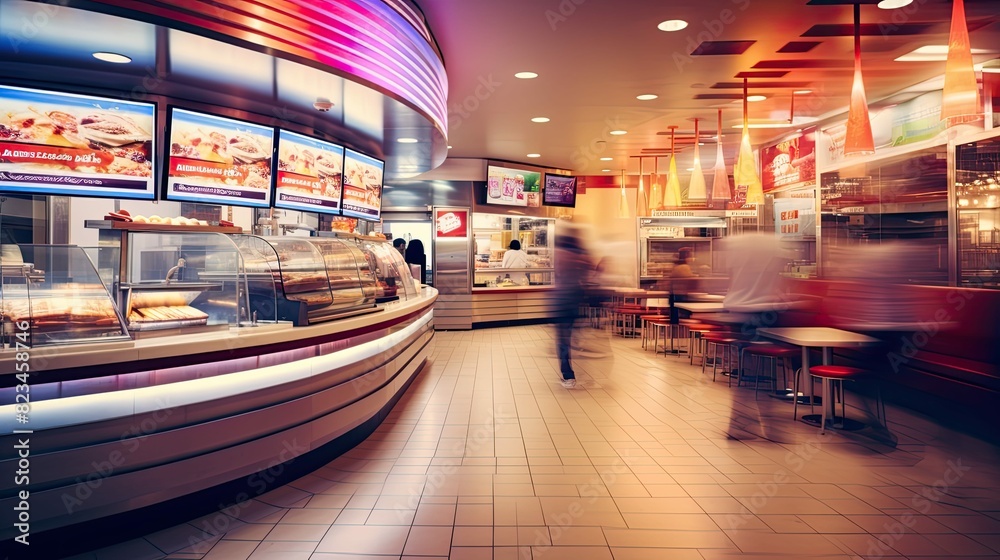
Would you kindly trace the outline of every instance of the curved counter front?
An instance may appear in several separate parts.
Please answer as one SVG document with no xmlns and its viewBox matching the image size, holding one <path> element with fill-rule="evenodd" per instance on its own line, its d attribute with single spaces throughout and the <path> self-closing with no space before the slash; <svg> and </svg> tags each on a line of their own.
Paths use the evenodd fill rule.
<svg viewBox="0 0 1000 560">
<path fill-rule="evenodd" d="M 37 349 L 31 356 L 30 409 L 27 424 L 17 421 L 25 408 L 12 404 L 0 407 L 0 424 L 4 449 L 17 450 L 20 441 L 29 447 L 30 476 L 21 480 L 11 475 L 0 482 L 0 509 L 11 518 L 25 491 L 30 501 L 30 527 L 33 534 L 143 508 L 251 476 L 325 446 L 354 430 L 374 430 L 429 357 L 434 334 L 433 306 L 438 291 L 425 287 L 419 298 L 379 305 L 375 312 L 311 326 L 272 325 L 114 343 Z M 15 351 L 0 351 L 3 403 L 15 403 Z M 15 473 L 22 459 L 14 451 L 0 461 L 4 472 Z M 0 531 L 0 540 L 12 539 L 19 534 L 12 518 Z"/>
</svg>

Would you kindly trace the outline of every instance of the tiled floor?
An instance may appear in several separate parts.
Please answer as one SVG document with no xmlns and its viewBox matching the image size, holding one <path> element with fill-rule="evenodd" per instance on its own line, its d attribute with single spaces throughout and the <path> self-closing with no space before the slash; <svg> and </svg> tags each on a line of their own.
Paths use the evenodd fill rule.
<svg viewBox="0 0 1000 560">
<path fill-rule="evenodd" d="M 791 420 L 791 404 L 730 387 L 722 377 L 714 383 L 684 359 L 641 351 L 638 339 L 623 340 L 589 328 L 578 331 L 590 352 L 575 361 L 581 385 L 570 391 L 559 386 L 550 326 L 529 327 L 438 333 L 432 360 L 378 431 L 360 446 L 312 474 L 237 507 L 78 558 L 135 560 L 164 558 L 313 560 L 429 558 L 520 560 L 711 560 L 733 558 L 999 558 L 1000 542 L 1000 449 L 943 429 L 917 415 L 889 407 L 890 432 L 871 429 L 818 436 L 816 428 Z M 849 414 L 864 419 L 865 411 L 848 409 Z"/>
</svg>

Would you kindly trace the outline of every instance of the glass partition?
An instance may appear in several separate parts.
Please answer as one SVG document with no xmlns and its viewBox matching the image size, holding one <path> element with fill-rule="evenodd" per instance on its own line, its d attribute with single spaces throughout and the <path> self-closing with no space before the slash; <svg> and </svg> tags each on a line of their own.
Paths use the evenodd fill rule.
<svg viewBox="0 0 1000 560">
<path fill-rule="evenodd" d="M 859 279 L 928 285 L 947 285 L 949 277 L 947 146 L 940 145 L 821 174 L 821 220 L 820 275 L 829 278 Z"/>
<path fill-rule="evenodd" d="M 954 174 L 957 217 L 958 277 L 960 285 L 968 287 L 1000 288 L 1000 138 L 996 136 L 955 146 L 955 170 Z"/>
</svg>

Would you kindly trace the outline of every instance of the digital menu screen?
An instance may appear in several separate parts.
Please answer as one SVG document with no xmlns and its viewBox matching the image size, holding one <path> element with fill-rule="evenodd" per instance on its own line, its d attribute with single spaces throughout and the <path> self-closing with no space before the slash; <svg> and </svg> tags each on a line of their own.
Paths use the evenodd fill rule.
<svg viewBox="0 0 1000 560">
<path fill-rule="evenodd" d="M 274 129 L 242 121 L 180 109 L 172 107 L 169 122 L 169 153 L 165 185 L 166 199 L 240 206 L 270 207 L 271 183 L 271 170 Z"/>
<path fill-rule="evenodd" d="M 486 203 L 491 204 L 514 206 L 539 207 L 541 190 L 540 184 L 541 180 L 541 173 L 524 170 L 514 169 L 488 165 L 487 194 Z"/>
<path fill-rule="evenodd" d="M 274 205 L 278 208 L 334 214 L 340 214 L 344 161 L 344 148 L 332 143 L 308 137 L 284 130 L 279 130 L 278 143 L 278 161 Z"/>
<path fill-rule="evenodd" d="M 64 93 L 0 86 L 0 191 L 30 194 L 87 196 L 138 199 L 155 199 L 153 163 L 155 123 L 155 105 Z"/>
<path fill-rule="evenodd" d="M 384 163 L 380 160 L 360 153 L 350 149 L 345 149 L 343 191 L 341 210 L 341 215 L 376 221 L 380 219 L 381 202 L 383 183 Z"/>
<path fill-rule="evenodd" d="M 558 175 L 546 174 L 543 195 L 543 205 L 549 206 L 570 207 L 575 207 L 577 188 L 577 178 L 573 177 Z"/>
</svg>

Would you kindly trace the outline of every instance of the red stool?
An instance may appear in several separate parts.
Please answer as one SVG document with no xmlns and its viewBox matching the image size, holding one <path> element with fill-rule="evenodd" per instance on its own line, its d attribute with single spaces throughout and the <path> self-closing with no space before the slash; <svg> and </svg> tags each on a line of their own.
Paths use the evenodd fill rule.
<svg viewBox="0 0 1000 560">
<path fill-rule="evenodd" d="M 820 434 L 825 433 L 828 409 L 834 408 L 835 402 L 827 404 L 826 399 L 831 398 L 831 387 L 834 382 L 839 382 L 842 408 L 842 418 L 846 420 L 846 400 L 843 387 L 843 381 L 875 380 L 874 376 L 869 371 L 854 367 L 839 365 L 818 365 L 810 368 L 810 376 L 822 379 L 823 410 L 820 422 Z M 876 416 L 883 426 L 887 426 L 884 404 L 882 400 L 880 385 L 876 382 L 877 399 L 876 406 Z M 836 416 L 832 419 L 836 422 Z"/>
<path fill-rule="evenodd" d="M 655 330 L 654 334 L 658 334 L 658 329 L 654 328 L 654 323 L 665 321 L 669 318 L 661 315 L 646 314 L 648 315 L 640 315 L 639 319 L 642 323 L 642 340 L 641 345 L 643 349 L 646 349 L 647 341 L 649 338 L 648 334 L 650 330 Z M 655 353 L 656 344 L 654 339 L 654 353 Z M 654 338 L 658 340 L 658 335 Z"/>
<path fill-rule="evenodd" d="M 702 335 L 701 339 L 706 344 L 702 362 L 702 372 L 704 373 L 709 353 L 711 350 L 711 357 L 713 364 L 713 381 L 716 381 L 717 368 L 721 364 L 725 373 L 727 364 L 732 370 L 732 360 L 731 351 L 736 349 L 736 343 L 741 340 L 730 333 L 710 332 Z M 721 357 L 717 354 L 720 347 L 722 348 L 722 353 Z"/>
<path fill-rule="evenodd" d="M 754 387 L 756 400 L 765 359 L 768 361 L 768 377 L 773 391 L 777 392 L 777 364 L 781 359 L 784 384 L 787 388 L 786 374 L 791 368 L 791 360 L 800 354 L 799 348 L 783 345 L 768 343 L 762 344 L 751 344 L 744 349 L 744 353 L 757 360 L 759 366 L 755 369 L 756 373 Z M 742 371 L 737 381 L 737 386 L 741 386 L 743 379 Z"/>
<path fill-rule="evenodd" d="M 703 336 L 708 333 L 713 332 L 722 332 L 722 327 L 716 325 L 712 325 L 697 323 L 682 324 L 688 331 L 689 347 L 688 345 L 689 358 L 689 362 L 692 366 L 696 355 L 700 355 L 703 361 L 705 357 L 703 349 Z"/>
</svg>

